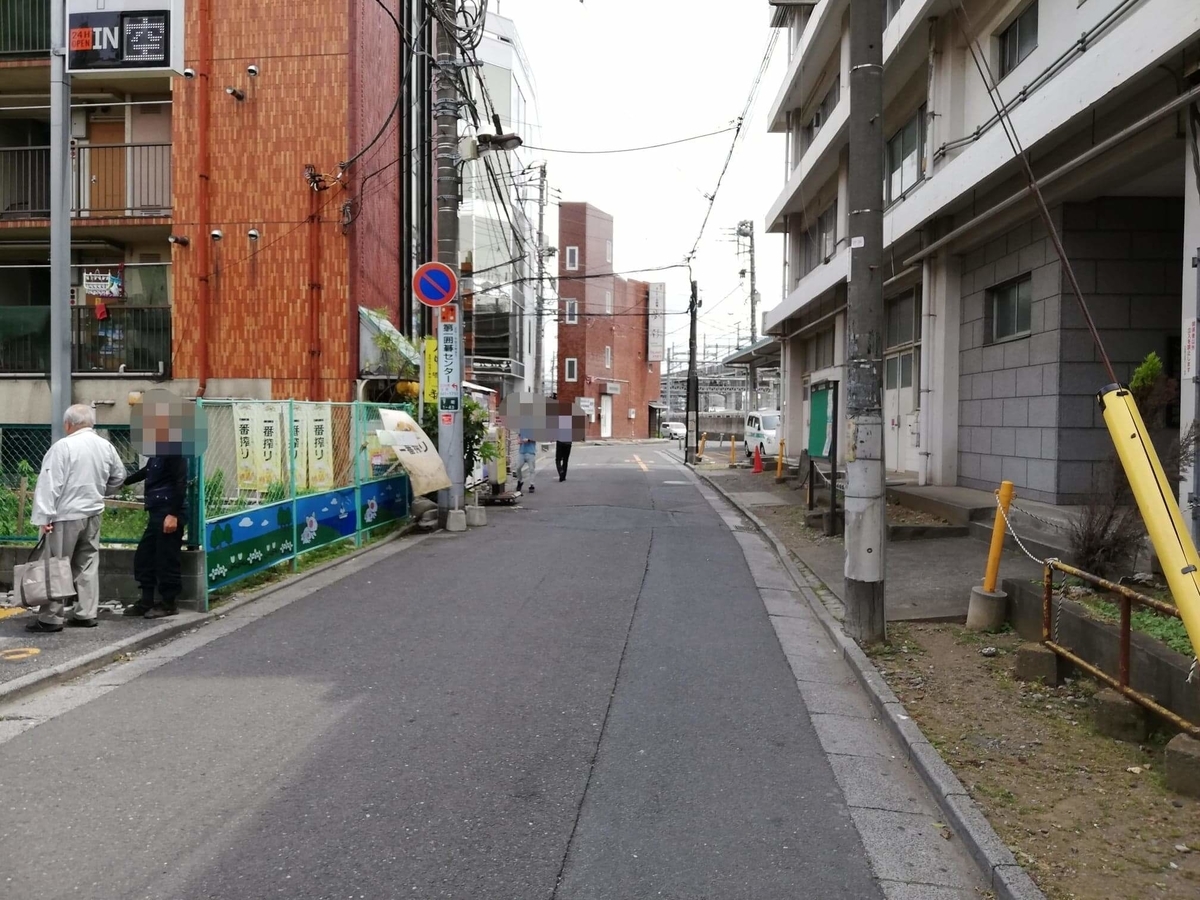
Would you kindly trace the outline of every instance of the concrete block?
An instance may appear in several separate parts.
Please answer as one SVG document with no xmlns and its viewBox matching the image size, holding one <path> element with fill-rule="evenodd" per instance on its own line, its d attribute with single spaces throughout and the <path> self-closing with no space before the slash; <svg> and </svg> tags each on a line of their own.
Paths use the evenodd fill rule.
<svg viewBox="0 0 1200 900">
<path fill-rule="evenodd" d="M 1049 686 L 1057 686 L 1060 681 L 1060 663 L 1057 655 L 1041 643 L 1028 643 L 1020 646 L 1017 652 L 1014 670 L 1014 677 L 1023 681 L 1041 681 Z"/>
<path fill-rule="evenodd" d="M 981 871 L 988 874 L 998 865 L 1016 865 L 1015 859 L 1007 846 L 996 833 L 977 805 L 968 796 L 952 795 L 943 805 L 949 824 L 960 837 L 964 845 Z"/>
<path fill-rule="evenodd" d="M 1091 428 L 1094 423 L 1094 410 L 1097 405 L 1093 397 L 1084 395 L 1061 396 L 1059 406 L 1059 427 L 1064 428 Z"/>
<path fill-rule="evenodd" d="M 1097 461 L 1101 462 L 1109 460 L 1113 454 L 1113 447 L 1111 439 L 1107 431 L 1096 428 L 1063 428 L 1059 433 L 1058 450 L 1060 461 Z"/>
<path fill-rule="evenodd" d="M 982 348 L 981 367 L 981 371 L 986 372 L 992 372 L 1004 368 L 1004 349 L 1003 345 L 989 345 Z"/>
<path fill-rule="evenodd" d="M 985 454 L 992 453 L 992 428 L 981 427 L 979 428 L 973 428 L 969 430 L 969 448 L 971 452 Z"/>
<path fill-rule="evenodd" d="M 1062 206 L 1062 217 L 1063 227 L 1065 231 L 1091 230 L 1097 228 L 1097 212 L 1095 204 L 1089 203 L 1067 203 Z"/>
<path fill-rule="evenodd" d="M 1009 253 L 1017 252 L 1031 244 L 1034 239 L 1032 235 L 1032 222 L 1027 222 L 1009 231 L 1006 236 L 1007 242 L 1007 248 Z"/>
<path fill-rule="evenodd" d="M 964 256 L 963 258 L 961 271 L 964 276 L 983 265 L 985 261 L 984 248 L 977 248 Z"/>
<path fill-rule="evenodd" d="M 979 479 L 981 471 L 981 458 L 979 454 L 964 452 L 959 454 L 959 472 L 962 478 Z"/>
<path fill-rule="evenodd" d="M 1165 775 L 1168 788 L 1177 793 L 1192 797 L 1200 798 L 1200 741 L 1183 734 L 1178 734 L 1167 745 L 1165 753 Z"/>
<path fill-rule="evenodd" d="M 1094 260 L 1073 260 L 1072 263 L 1080 289 L 1085 295 L 1096 291 L 1096 266 Z M 1072 296 L 1069 302 L 1076 303 Z"/>
<path fill-rule="evenodd" d="M 1031 303 L 1030 312 L 1030 332 L 1035 334 L 1044 331 L 1049 327 L 1056 327 L 1052 324 L 1048 327 L 1045 318 L 1046 300 L 1041 300 Z"/>
<path fill-rule="evenodd" d="M 1031 274 L 1031 300 L 1039 300 L 1058 295 L 1062 293 L 1061 276 L 1061 268 L 1059 262 L 1055 261 L 1033 270 Z"/>
<path fill-rule="evenodd" d="M 1057 465 L 1053 459 L 1042 459 L 1034 460 L 1027 460 L 1026 484 L 1029 489 L 1051 494 L 1056 490 Z"/>
<path fill-rule="evenodd" d="M 984 319 L 985 305 L 985 294 L 981 291 L 976 291 L 965 295 L 962 300 L 962 305 L 961 314 L 963 323 L 970 323 L 975 321 Z"/>
<path fill-rule="evenodd" d="M 1042 392 L 1042 366 L 1026 366 L 1016 370 L 1016 394 L 1020 397 L 1028 397 L 1039 396 Z M 1028 358 L 1029 341 L 1023 341 L 1025 348 L 1026 358 Z"/>
<path fill-rule="evenodd" d="M 1069 259 L 1114 260 L 1125 260 L 1132 257 L 1132 239 L 1131 232 L 1123 230 L 1116 231 L 1080 231 L 1068 232 L 1063 235 L 1063 243 Z"/>
<path fill-rule="evenodd" d="M 1043 305 L 1045 312 L 1044 329 L 1049 331 L 1062 327 L 1062 309 L 1063 295 L 1055 295 L 1038 300 L 1033 303 Z M 1072 295 L 1067 302 L 1077 304 Z"/>
<path fill-rule="evenodd" d="M 1134 231 L 1131 235 L 1130 255 L 1134 258 L 1144 260 L 1163 260 L 1178 259 L 1180 254 L 1177 240 L 1166 239 L 1161 232 L 1143 231 Z"/>
<path fill-rule="evenodd" d="M 1003 425 L 1013 427 L 1023 427 L 1028 425 L 1028 399 L 1024 398 L 1003 399 Z"/>
<path fill-rule="evenodd" d="M 1020 250 L 1018 258 L 1018 270 L 1022 272 L 1033 270 L 1044 265 L 1048 260 L 1047 240 L 1039 240 Z"/>
<path fill-rule="evenodd" d="M 1055 330 L 1032 335 L 1029 339 L 1029 364 L 1034 365 L 1058 362 L 1059 358 L 1059 332 Z"/>
<path fill-rule="evenodd" d="M 997 282 L 1001 282 L 1009 280 L 1017 276 L 1019 272 L 1024 270 L 1019 268 L 1019 254 L 1015 252 L 1007 253 L 996 261 L 995 266 L 995 277 Z"/>
<path fill-rule="evenodd" d="M 1058 445 L 1058 430 L 1054 428 L 1043 428 L 1041 431 L 1041 451 L 1040 455 L 1043 460 L 1057 460 L 1058 456 L 1057 443 Z"/>
<path fill-rule="evenodd" d="M 1100 294 L 1161 294 L 1166 292 L 1166 267 L 1157 261 L 1113 260 L 1098 259 L 1096 265 L 1096 291 Z"/>
<path fill-rule="evenodd" d="M 1061 376 L 1059 389 L 1062 394 L 1081 395 L 1093 398 L 1098 391 L 1109 382 L 1106 370 L 1102 364 L 1096 363 L 1064 363 L 1060 367 Z"/>
<path fill-rule="evenodd" d="M 999 484 L 1002 479 L 1002 457 L 993 455 L 985 455 L 981 457 L 981 467 L 980 476 L 983 481 L 993 487 Z"/>
<path fill-rule="evenodd" d="M 992 887 L 998 897 L 1004 900 L 1045 900 L 1045 895 L 1037 886 L 1023 868 L 1018 865 L 1002 865 L 996 867 L 992 873 Z"/>
<path fill-rule="evenodd" d="M 1093 468 L 1090 462 L 1067 461 L 1059 463 L 1059 473 L 1058 482 L 1059 490 L 1065 494 L 1090 494 L 1094 492 L 1094 485 L 1092 484 Z"/>
<path fill-rule="evenodd" d="M 1061 373 L 1061 366 L 1059 362 L 1055 361 L 1054 363 L 1042 364 L 1043 395 L 1058 395 L 1060 387 Z"/>
<path fill-rule="evenodd" d="M 1058 396 L 1031 397 L 1028 406 L 1028 421 L 1030 426 L 1047 427 L 1056 427 L 1058 423 Z"/>
<path fill-rule="evenodd" d="M 1015 456 L 1015 430 L 1011 428 L 997 427 L 991 430 L 991 453 L 1003 456 Z"/>
<path fill-rule="evenodd" d="M 1095 344 L 1088 332 L 1079 328 L 1065 328 L 1061 331 L 1060 348 L 1060 359 L 1065 362 L 1091 362 L 1095 360 L 1096 354 Z"/>
<path fill-rule="evenodd" d="M 991 288 L 996 283 L 995 272 L 995 263 L 993 261 L 984 264 L 973 272 L 972 279 L 971 290 L 975 292 L 981 292 Z"/>
<path fill-rule="evenodd" d="M 1005 456 L 1002 461 L 1002 479 L 1013 482 L 1019 488 L 1025 487 L 1027 483 L 1027 460 L 1014 456 Z"/>
<path fill-rule="evenodd" d="M 993 373 L 992 378 L 993 385 L 992 396 L 998 398 L 1012 397 L 1016 396 L 1016 373 L 1014 369 L 1003 369 Z"/>
<path fill-rule="evenodd" d="M 965 374 L 960 374 L 959 381 L 959 390 L 958 395 L 960 400 L 968 400 L 975 399 L 972 394 L 973 374 Z"/>
<path fill-rule="evenodd" d="M 969 376 L 977 373 L 982 370 L 982 349 L 978 348 L 973 348 L 962 351 L 960 355 L 960 376 Z"/>
<path fill-rule="evenodd" d="M 467 520 L 465 511 L 461 510 L 449 510 L 447 513 L 447 519 L 445 527 L 445 531 L 456 533 L 467 531 Z"/>
<path fill-rule="evenodd" d="M 1123 742 L 1138 743 L 1145 741 L 1148 735 L 1148 723 L 1146 711 L 1140 706 L 1116 691 L 1105 687 L 1093 697 L 1093 713 L 1095 727 L 1100 734 Z"/>
<path fill-rule="evenodd" d="M 1000 399 L 978 401 L 982 409 L 981 424 L 988 427 L 1001 426 L 1004 424 L 1003 418 L 1004 400 Z"/>
<path fill-rule="evenodd" d="M 1004 368 L 1010 370 L 1029 365 L 1029 343 L 1028 338 L 1004 343 Z"/>
<path fill-rule="evenodd" d="M 971 395 L 973 399 L 990 399 L 993 397 L 992 388 L 992 372 L 983 372 L 971 376 L 972 380 Z"/>
<path fill-rule="evenodd" d="M 936 798 L 959 796 L 966 796 L 966 790 L 934 747 L 927 743 L 914 743 L 909 748 L 909 757 L 922 779 Z"/>
<path fill-rule="evenodd" d="M 967 427 L 977 426 L 981 425 L 982 410 L 984 401 L 976 401 L 968 400 L 959 402 L 959 425 Z"/>
<path fill-rule="evenodd" d="M 465 508 L 466 522 L 469 527 L 481 527 L 487 524 L 486 508 L 479 506 L 469 506 Z"/>
<path fill-rule="evenodd" d="M 1016 437 L 1015 456 L 1040 461 L 1041 453 L 1041 430 L 1034 428 L 1016 428 L 1015 433 Z"/>
<path fill-rule="evenodd" d="M 987 591 L 980 585 L 971 587 L 966 623 L 967 630 L 993 632 L 1002 627 L 1006 619 L 1008 595 L 1002 591 Z"/>
</svg>

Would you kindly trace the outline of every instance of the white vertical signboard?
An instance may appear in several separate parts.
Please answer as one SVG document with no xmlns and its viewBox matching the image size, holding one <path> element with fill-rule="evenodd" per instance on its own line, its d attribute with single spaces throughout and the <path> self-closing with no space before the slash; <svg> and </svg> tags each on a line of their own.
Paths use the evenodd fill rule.
<svg viewBox="0 0 1200 900">
<path fill-rule="evenodd" d="M 653 283 L 649 285 L 648 302 L 647 359 L 650 363 L 663 361 L 665 356 L 665 314 L 666 286 L 662 283 Z"/>
<path fill-rule="evenodd" d="M 458 317 L 458 305 L 449 304 L 440 308 L 440 317 L 438 341 L 439 381 L 438 395 L 439 399 L 439 413 L 455 413 L 461 411 L 461 402 L 460 333 L 457 327 Z"/>
</svg>

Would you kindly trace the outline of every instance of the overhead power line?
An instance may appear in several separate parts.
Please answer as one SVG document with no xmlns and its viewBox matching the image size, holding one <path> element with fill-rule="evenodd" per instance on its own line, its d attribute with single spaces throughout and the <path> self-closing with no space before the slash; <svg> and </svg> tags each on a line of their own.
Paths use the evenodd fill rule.
<svg viewBox="0 0 1200 900">
<path fill-rule="evenodd" d="M 579 155 L 600 155 L 629 153 L 645 151 L 682 144 L 728 133 L 736 129 L 736 125 L 710 132 L 655 144 L 626 148 L 595 150 L 563 149 L 549 148 L 525 145 L 526 149 L 540 152 Z"/>
</svg>

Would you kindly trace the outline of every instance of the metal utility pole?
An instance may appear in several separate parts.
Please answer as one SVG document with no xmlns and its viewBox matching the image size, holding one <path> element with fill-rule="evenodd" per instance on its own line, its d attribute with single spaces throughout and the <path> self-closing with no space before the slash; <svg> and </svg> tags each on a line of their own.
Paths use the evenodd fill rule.
<svg viewBox="0 0 1200 900">
<path fill-rule="evenodd" d="M 64 435 L 63 417 L 72 402 L 71 367 L 70 253 L 71 249 L 70 110 L 71 80 L 66 71 L 66 12 L 64 0 L 51 0 L 51 66 L 50 237 L 50 374 L 52 439 L 57 440 Z"/>
<path fill-rule="evenodd" d="M 543 370 L 544 320 L 545 315 L 544 304 L 545 246 L 544 224 L 546 203 L 546 164 L 542 163 L 539 168 L 539 196 L 537 250 L 538 255 L 537 268 L 538 276 L 536 290 L 536 341 L 534 352 L 535 383 L 533 387 L 534 393 L 541 393 L 544 387 Z"/>
<path fill-rule="evenodd" d="M 845 547 L 845 624 L 848 634 L 860 642 L 877 642 L 886 639 L 885 596 L 886 511 L 881 378 L 884 320 L 881 271 L 883 236 L 883 168 L 882 101 L 884 0 L 851 0 L 850 23 L 849 215 L 848 224 L 851 257 L 847 304 L 847 349 L 846 400 L 849 425 L 846 437 Z"/>
<path fill-rule="evenodd" d="M 438 5 L 437 50 L 437 83 L 435 109 L 437 120 L 436 164 L 437 170 L 437 259 L 458 274 L 459 212 L 458 138 L 459 102 L 456 73 L 457 49 L 451 30 L 456 18 L 456 0 L 436 0 Z M 439 519 L 445 523 L 450 511 L 462 510 L 464 501 L 463 421 L 460 378 L 457 402 L 449 404 L 439 390 L 439 453 L 451 482 L 451 488 L 438 492 Z M 462 326 L 461 306 L 456 300 L 440 311 L 444 321 L 449 313 L 453 318 L 451 332 L 457 357 L 457 372 L 463 373 Z M 439 341 L 444 343 L 447 335 L 439 329 Z"/>
<path fill-rule="evenodd" d="M 698 443 L 699 381 L 697 370 L 697 324 L 699 303 L 697 282 L 693 280 L 691 284 L 691 297 L 689 307 L 690 326 L 689 339 L 689 357 L 686 396 L 686 439 L 685 462 L 695 463 Z"/>
</svg>

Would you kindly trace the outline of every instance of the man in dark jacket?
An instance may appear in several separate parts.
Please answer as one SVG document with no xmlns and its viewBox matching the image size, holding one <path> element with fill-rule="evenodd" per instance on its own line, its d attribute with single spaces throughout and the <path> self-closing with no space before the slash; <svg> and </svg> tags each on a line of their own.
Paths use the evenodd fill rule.
<svg viewBox="0 0 1200 900">
<path fill-rule="evenodd" d="M 177 615 L 177 600 L 182 588 L 181 559 L 183 528 L 185 518 L 188 469 L 187 458 L 180 454 L 151 456 L 146 465 L 125 479 L 125 486 L 145 481 L 144 502 L 148 515 L 147 527 L 137 547 L 134 559 L 134 574 L 141 591 L 141 600 L 123 610 L 125 615 L 153 619 Z M 160 451 L 173 449 L 168 445 L 158 444 Z M 155 603 L 156 587 L 162 602 Z"/>
</svg>

